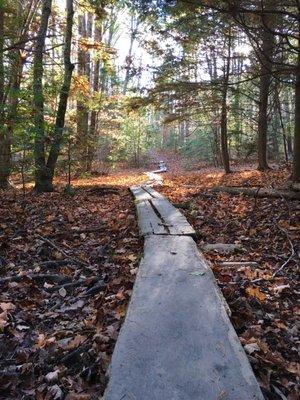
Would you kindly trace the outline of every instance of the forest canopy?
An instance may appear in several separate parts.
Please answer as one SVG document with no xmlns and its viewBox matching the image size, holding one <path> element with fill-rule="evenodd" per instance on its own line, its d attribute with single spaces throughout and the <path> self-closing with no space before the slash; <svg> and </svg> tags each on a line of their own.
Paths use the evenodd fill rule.
<svg viewBox="0 0 300 400">
<path fill-rule="evenodd" d="M 217 166 L 222 165 L 226 173 L 230 173 L 233 164 L 239 161 L 257 163 L 258 170 L 267 170 L 271 164 L 285 164 L 291 167 L 291 177 L 296 188 L 300 180 L 300 94 L 299 5 L 297 1 L 192 1 L 147 1 L 83 0 L 79 2 L 70 0 L 0 0 L 0 187 L 8 187 L 11 174 L 22 172 L 27 180 L 34 177 L 36 191 L 52 191 L 55 175 L 62 173 L 77 174 L 107 171 L 118 162 L 128 162 L 138 167 L 146 162 L 148 153 L 156 149 L 172 149 L 189 159 Z"/>
</svg>

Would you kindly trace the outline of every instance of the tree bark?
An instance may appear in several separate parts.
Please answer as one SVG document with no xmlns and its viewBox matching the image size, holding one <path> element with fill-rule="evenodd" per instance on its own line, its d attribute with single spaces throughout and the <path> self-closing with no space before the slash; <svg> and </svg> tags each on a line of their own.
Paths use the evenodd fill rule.
<svg viewBox="0 0 300 400">
<path fill-rule="evenodd" d="M 94 156 L 95 152 L 95 146 L 94 146 L 96 138 L 98 118 L 98 111 L 94 110 L 91 113 L 89 132 L 89 137 L 90 141 L 88 149 L 87 162 L 87 169 L 91 171 Z M 95 94 L 99 91 L 100 75 L 100 60 L 98 56 L 95 61 L 93 73 L 93 93 Z M 102 36 L 101 21 L 98 12 L 95 17 L 95 24 L 94 39 L 96 43 L 100 43 L 102 40 Z"/>
<path fill-rule="evenodd" d="M 35 189 L 38 191 L 49 191 L 53 190 L 52 186 L 49 186 L 49 175 L 45 163 L 45 131 L 44 110 L 43 77 L 43 55 L 49 19 L 51 12 L 52 4 L 52 0 L 43 0 L 42 7 L 42 12 L 40 26 L 38 31 L 34 56 L 33 75 L 34 107 L 35 137 L 34 149 L 35 167 Z"/>
<path fill-rule="evenodd" d="M 130 79 L 130 75 L 132 67 L 133 59 L 133 46 L 137 35 L 139 24 L 140 23 L 138 19 L 137 20 L 133 14 L 131 17 L 130 43 L 129 48 L 129 50 L 125 60 L 126 64 L 125 71 L 126 71 L 125 76 L 123 88 L 123 95 L 126 95 Z"/>
<path fill-rule="evenodd" d="M 10 142 L 7 130 L 5 126 L 5 103 L 4 96 L 5 98 L 4 89 L 4 57 L 3 53 L 4 45 L 4 5 L 2 1 L 0 1 L 0 189 L 6 189 L 9 185 L 8 179 L 10 174 L 11 161 L 10 150 Z"/>
<path fill-rule="evenodd" d="M 58 107 L 53 135 L 53 139 L 47 162 L 46 163 L 45 140 L 44 115 L 44 102 L 42 78 L 43 78 L 43 54 L 49 18 L 51 11 L 52 0 L 44 0 L 42 13 L 41 24 L 38 35 L 39 37 L 36 47 L 34 61 L 34 89 L 35 121 L 36 132 L 35 141 L 35 161 L 36 165 L 35 184 L 35 190 L 39 192 L 46 192 L 53 191 L 53 181 L 55 168 L 61 145 L 65 123 L 65 117 L 72 75 L 74 67 L 70 60 L 71 52 L 71 44 L 74 12 L 73 7 L 73 0 L 66 0 L 67 14 L 67 19 L 64 43 L 64 78 L 60 93 Z"/>
<path fill-rule="evenodd" d="M 274 50 L 274 36 L 266 28 L 262 30 L 262 48 L 259 55 L 260 67 L 260 75 L 261 73 L 260 82 L 259 108 L 258 125 L 258 170 L 265 170 L 269 168 L 267 160 L 267 142 L 268 120 L 268 104 L 270 87 L 271 83 L 272 69 L 272 58 Z"/>
<path fill-rule="evenodd" d="M 300 23 L 299 25 L 299 29 L 298 52 L 298 56 L 296 70 L 295 96 L 295 119 L 294 124 L 295 122 L 294 133 L 294 142 L 293 165 L 293 181 L 300 187 L 300 47 Z"/>
<path fill-rule="evenodd" d="M 47 163 L 47 168 L 49 179 L 47 185 L 53 188 L 53 181 L 55 168 L 59 153 L 62 141 L 65 124 L 65 118 L 73 70 L 74 70 L 74 66 L 71 61 L 71 56 L 72 34 L 74 10 L 73 7 L 73 0 L 66 0 L 67 8 L 67 19 L 65 35 L 64 58 L 64 80 L 61 88 L 59 101 L 54 130 L 53 141 L 50 150 Z"/>
<path fill-rule="evenodd" d="M 224 75 L 222 95 L 221 119 L 221 146 L 223 166 L 226 173 L 231 173 L 230 166 L 230 160 L 228 146 L 228 137 L 227 114 L 227 101 L 228 89 L 230 69 L 231 59 L 231 32 L 229 32 L 228 45 L 228 54 L 226 58 L 226 63 L 224 67 Z"/>
<path fill-rule="evenodd" d="M 77 139 L 79 147 L 79 155 L 81 165 L 85 171 L 87 164 L 88 142 L 88 125 L 89 115 L 87 110 L 86 103 L 83 99 L 77 99 Z M 90 75 L 89 56 L 86 50 L 81 48 L 79 43 L 77 55 L 78 59 L 77 69 L 77 73 L 79 77 L 86 77 L 90 82 Z M 86 14 L 78 15 L 78 34 L 80 40 L 82 38 L 85 39 L 88 37 L 88 31 L 87 27 Z"/>
</svg>

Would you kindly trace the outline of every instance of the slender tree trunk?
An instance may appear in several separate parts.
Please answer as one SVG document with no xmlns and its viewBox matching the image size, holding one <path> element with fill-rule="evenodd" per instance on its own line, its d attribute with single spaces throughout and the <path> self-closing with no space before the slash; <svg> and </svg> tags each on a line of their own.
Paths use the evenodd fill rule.
<svg viewBox="0 0 300 400">
<path fill-rule="evenodd" d="M 79 146 L 79 156 L 82 168 L 86 170 L 88 147 L 88 123 L 89 117 L 85 101 L 80 98 L 77 102 L 77 138 Z M 90 82 L 90 76 L 89 55 L 86 50 L 82 49 L 79 44 L 77 56 L 78 58 L 77 73 L 79 77 L 86 77 Z M 78 34 L 80 40 L 82 38 L 85 39 L 88 37 L 88 28 L 86 18 L 86 13 L 78 16 Z"/>
<path fill-rule="evenodd" d="M 285 125 L 283 119 L 281 108 L 280 96 L 279 95 L 278 85 L 276 85 L 275 90 L 275 100 L 276 108 L 277 110 L 280 123 L 280 125 L 282 132 L 284 149 L 285 161 L 288 162 L 289 160 L 287 145 L 287 141 Z"/>
<path fill-rule="evenodd" d="M 10 175 L 11 167 L 11 145 L 10 140 L 7 129 L 5 125 L 5 112 L 4 89 L 4 66 L 3 53 L 1 49 L 3 49 L 4 20 L 4 16 L 3 3 L 1 3 L 0 8 L 0 189 L 6 189 L 9 185 L 8 179 Z"/>
<path fill-rule="evenodd" d="M 223 166 L 226 173 L 231 173 L 230 166 L 230 161 L 228 145 L 228 137 L 227 114 L 227 101 L 228 89 L 230 69 L 231 59 L 231 32 L 229 32 L 228 45 L 228 53 L 226 61 L 226 65 L 224 67 L 224 78 L 222 96 L 221 119 L 221 147 Z"/>
<path fill-rule="evenodd" d="M 10 174 L 11 165 L 10 142 L 6 126 L 5 125 L 5 116 L 4 83 L 4 58 L 3 54 L 4 44 L 4 6 L 3 1 L 0 1 L 0 189 L 6 189 L 9 185 L 8 179 Z"/>
<path fill-rule="evenodd" d="M 130 79 L 130 74 L 132 67 L 133 60 L 132 57 L 133 47 L 134 43 L 138 30 L 139 22 L 135 17 L 133 14 L 131 17 L 131 24 L 130 43 L 129 50 L 125 60 L 126 64 L 125 70 L 126 70 L 123 89 L 124 96 L 127 92 L 128 86 Z"/>
<path fill-rule="evenodd" d="M 295 116 L 294 139 L 294 144 L 293 165 L 293 180 L 296 186 L 300 188 L 300 47 L 299 49 L 300 43 L 300 33 L 299 31 L 298 49 L 298 57 L 296 69 L 296 73 L 295 96 Z M 300 23 L 299 25 L 299 29 L 300 31 Z"/>
<path fill-rule="evenodd" d="M 23 70 L 25 60 L 22 55 L 20 48 L 12 49 L 10 57 L 11 62 L 9 83 L 5 102 L 4 97 L 4 66 L 3 51 L 0 50 L 0 94 L 0 109 L 0 187 L 4 188 L 9 186 L 8 180 L 11 170 L 12 165 L 11 160 L 11 148 L 13 140 L 13 134 L 19 101 L 19 94 Z M 38 0 L 31 0 L 27 5 L 27 11 L 24 17 L 24 11 L 20 2 L 17 7 L 17 13 L 18 21 L 22 21 L 22 25 L 16 26 L 15 33 L 18 37 L 20 43 L 25 43 L 20 47 L 23 48 L 28 37 L 28 33 L 30 30 L 30 25 L 35 14 Z M 0 0 L 0 48 L 3 49 L 4 31 L 4 22 L 3 1 Z M 3 108 L 6 102 L 7 109 Z"/>
<path fill-rule="evenodd" d="M 271 81 L 272 71 L 272 64 L 271 60 L 273 55 L 274 49 L 274 37 L 270 32 L 263 28 L 262 33 L 262 50 L 259 55 L 260 61 L 260 75 L 261 73 L 260 82 L 259 109 L 258 126 L 258 170 L 264 170 L 268 169 L 267 154 L 267 141 L 268 119 L 268 104 Z"/>
<path fill-rule="evenodd" d="M 54 189 L 49 184 L 49 176 L 45 162 L 45 133 L 44 110 L 43 77 L 43 55 L 50 14 L 51 14 L 52 0 L 43 0 L 42 5 L 42 12 L 40 26 L 37 35 L 36 46 L 34 55 L 33 76 L 34 108 L 35 136 L 34 150 L 35 164 L 35 189 L 38 191 L 48 191 Z"/>
<path fill-rule="evenodd" d="M 97 125 L 98 121 L 97 122 L 98 111 L 94 110 L 91 113 L 90 123 L 89 136 L 89 141 L 90 141 L 88 149 L 87 164 L 87 169 L 91 171 L 95 150 L 95 145 L 97 129 Z M 98 56 L 95 61 L 93 73 L 93 92 L 94 94 L 98 93 L 99 89 L 100 75 L 100 60 Z M 101 23 L 100 19 L 98 15 L 96 15 L 95 24 L 94 39 L 96 43 L 100 43 L 102 39 L 102 34 Z"/>
<path fill-rule="evenodd" d="M 47 186 L 53 188 L 53 181 L 55 168 L 61 146 L 65 124 L 65 119 L 72 75 L 75 66 L 71 62 L 71 56 L 72 34 L 74 10 L 73 7 L 73 0 L 66 0 L 67 10 L 67 19 L 65 35 L 64 56 L 64 80 L 61 88 L 58 107 L 55 124 L 53 141 L 51 147 L 49 154 L 47 163 L 48 177 L 48 181 Z"/>
<path fill-rule="evenodd" d="M 218 166 L 222 164 L 222 157 L 220 145 L 219 122 L 219 111 L 216 107 L 212 113 L 211 118 L 211 126 L 213 137 L 213 144 L 212 146 L 214 162 L 215 166 Z M 211 82 L 215 81 L 216 82 L 218 78 L 218 73 L 216 57 L 216 52 L 214 46 L 210 50 L 210 54 L 206 56 L 206 59 L 209 73 Z"/>
<path fill-rule="evenodd" d="M 4 122 L 4 56 L 3 52 L 4 48 L 4 5 L 3 1 L 0 1 L 0 117 L 1 129 Z"/>
</svg>

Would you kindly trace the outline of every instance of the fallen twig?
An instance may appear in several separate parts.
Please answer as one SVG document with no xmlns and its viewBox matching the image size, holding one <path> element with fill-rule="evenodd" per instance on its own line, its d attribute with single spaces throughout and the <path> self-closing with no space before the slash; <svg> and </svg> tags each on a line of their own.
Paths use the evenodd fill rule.
<svg viewBox="0 0 300 400">
<path fill-rule="evenodd" d="M 26 278 L 28 278 L 32 280 L 46 280 L 59 283 L 65 282 L 71 280 L 71 278 L 65 276 L 54 274 L 48 275 L 50 274 L 29 274 L 25 275 L 16 275 L 7 277 L 0 279 L 0 284 L 12 282 L 20 282 L 24 280 Z"/>
<path fill-rule="evenodd" d="M 47 243 L 54 248 L 59 252 L 69 259 L 76 263 L 81 265 L 84 269 L 90 273 L 94 273 L 93 269 L 90 266 L 90 265 L 83 261 L 77 258 L 70 256 L 67 252 L 60 248 L 54 243 L 50 239 L 40 236 L 42 235 L 37 234 L 38 238 L 46 243 Z"/>
<path fill-rule="evenodd" d="M 46 289 L 48 292 L 52 292 L 60 290 L 62 288 L 67 289 L 71 287 L 74 287 L 79 286 L 87 281 L 87 279 L 81 279 L 79 280 L 74 282 L 70 282 L 65 284 L 53 286 Z"/>
<path fill-rule="evenodd" d="M 90 278 L 79 279 L 75 281 L 71 282 L 67 282 L 67 283 L 46 288 L 47 291 L 51 292 L 59 290 L 62 288 L 67 289 L 73 287 L 84 285 L 85 283 L 89 283 L 93 282 L 93 278 L 89 277 Z M 94 280 L 96 280 L 99 278 L 94 277 Z"/>
<path fill-rule="evenodd" d="M 273 277 L 277 276 L 278 273 L 284 269 L 287 264 L 291 261 L 295 254 L 295 250 L 292 242 L 286 230 L 284 229 L 278 225 L 277 225 L 280 230 L 285 234 L 288 240 L 290 245 L 291 253 L 287 260 L 282 264 L 280 268 L 275 271 L 272 276 Z"/>
<path fill-rule="evenodd" d="M 227 267 L 233 266 L 237 266 L 236 267 L 248 265 L 249 266 L 256 266 L 260 265 L 256 262 L 247 261 L 243 261 L 239 262 L 230 261 L 228 262 L 220 262 L 219 265 Z"/>
<path fill-rule="evenodd" d="M 68 236 L 77 234 L 88 233 L 93 233 L 101 231 L 104 227 L 105 226 L 104 224 L 94 228 L 88 228 L 76 230 L 73 230 L 71 229 L 67 231 L 62 231 L 51 234 L 50 237 L 64 236 Z"/>
<path fill-rule="evenodd" d="M 70 261 L 68 260 L 50 260 L 48 261 L 40 262 L 36 263 L 41 267 L 49 268 L 52 267 L 58 267 L 68 265 L 70 264 Z"/>
</svg>

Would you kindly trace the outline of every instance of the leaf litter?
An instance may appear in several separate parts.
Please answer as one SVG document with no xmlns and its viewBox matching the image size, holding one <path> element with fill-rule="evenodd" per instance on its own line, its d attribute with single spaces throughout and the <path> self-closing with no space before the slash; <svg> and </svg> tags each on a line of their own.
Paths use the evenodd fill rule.
<svg viewBox="0 0 300 400">
<path fill-rule="evenodd" d="M 216 194 L 209 190 L 215 186 L 266 187 L 288 189 L 289 183 L 288 179 L 289 171 L 282 169 L 261 172 L 251 169 L 247 171 L 239 171 L 226 175 L 215 168 L 208 169 L 197 172 L 168 173 L 164 175 L 164 185 L 157 188 L 165 195 L 184 213 L 197 232 L 197 240 L 199 247 L 214 243 L 237 244 L 239 249 L 231 254 L 225 254 L 212 250 L 203 252 L 211 265 L 218 282 L 231 310 L 231 320 L 248 356 L 266 400 L 295 400 L 300 398 L 299 387 L 300 370 L 299 357 L 299 347 L 300 311 L 299 302 L 300 208 L 299 201 L 286 200 L 282 198 L 256 198 L 242 195 Z"/>
<path fill-rule="evenodd" d="M 139 255 L 142 251 L 142 244 L 138 234 L 134 203 L 126 186 L 130 180 L 139 181 L 140 177 L 120 175 L 116 179 L 98 178 L 91 182 L 96 186 L 78 180 L 76 193 L 72 198 L 59 192 L 37 195 L 30 192 L 24 197 L 16 190 L 1 193 L 0 244 L 0 399 L 26 399 L 48 400 L 52 399 L 81 400 L 100 399 L 106 384 L 106 372 L 131 293 L 138 265 Z"/>
</svg>

